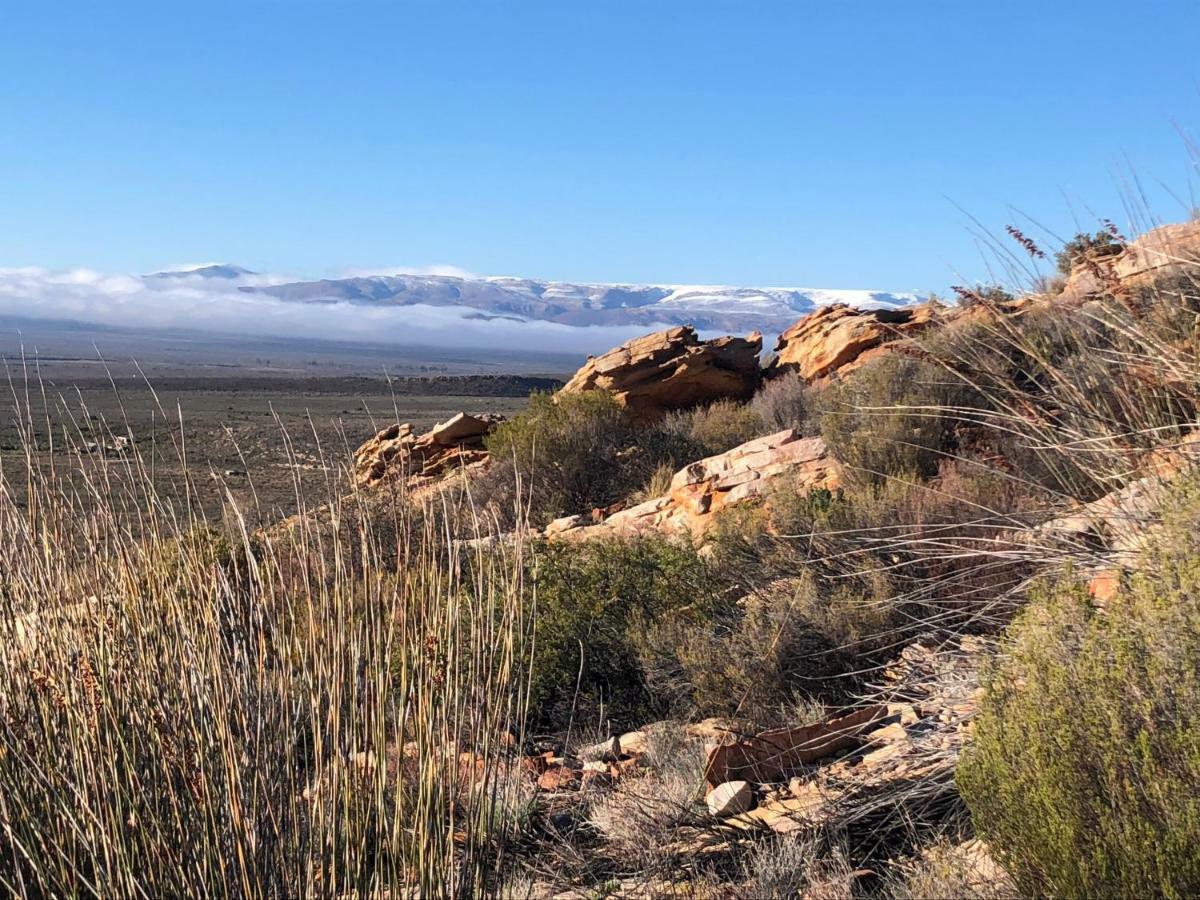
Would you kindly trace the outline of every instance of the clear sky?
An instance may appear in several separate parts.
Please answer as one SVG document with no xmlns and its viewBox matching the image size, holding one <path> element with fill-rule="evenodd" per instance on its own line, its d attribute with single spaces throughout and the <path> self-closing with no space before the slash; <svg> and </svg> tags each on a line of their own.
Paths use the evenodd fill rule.
<svg viewBox="0 0 1200 900">
<path fill-rule="evenodd" d="M 699 2 L 400 3 L 258 2 L 59 3 L 31 0 L 0 9 L 0 266 L 91 267 L 107 271 L 150 271 L 172 263 L 232 261 L 261 271 L 324 274 L 346 267 L 453 265 L 472 271 L 577 280 L 928 289 L 986 274 L 967 213 L 997 233 L 1024 213 L 1064 235 L 1101 214 L 1128 223 L 1120 195 L 1131 170 L 1142 181 L 1161 220 L 1181 219 L 1200 193 L 1185 141 L 1177 132 L 1200 130 L 1200 2 Z"/>
</svg>

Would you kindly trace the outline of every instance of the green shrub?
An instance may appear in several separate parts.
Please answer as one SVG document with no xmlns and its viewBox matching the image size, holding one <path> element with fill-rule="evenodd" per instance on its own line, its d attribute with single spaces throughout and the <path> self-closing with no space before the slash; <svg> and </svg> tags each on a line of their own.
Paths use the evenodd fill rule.
<svg viewBox="0 0 1200 900">
<path fill-rule="evenodd" d="M 503 519 L 520 518 L 511 514 L 518 502 L 516 486 L 521 485 L 520 499 L 529 504 L 529 525 L 540 526 L 561 515 L 581 513 L 632 497 L 645 495 L 653 478 L 661 486 L 665 470 L 673 473 L 688 462 L 729 449 L 761 433 L 761 422 L 750 407 L 725 400 L 706 408 L 671 414 L 655 425 L 641 425 L 632 420 L 611 394 L 600 390 L 571 394 L 533 394 L 528 409 L 501 424 L 485 441 L 493 456 L 493 469 L 487 485 L 473 491 L 475 501 L 490 505 Z"/>
<path fill-rule="evenodd" d="M 1065 244 L 1056 256 L 1057 269 L 1065 275 L 1070 275 L 1074 267 L 1083 260 L 1100 258 L 1119 254 L 1124 248 L 1124 243 L 1109 231 L 1101 230 L 1092 235 L 1081 232 Z"/>
<path fill-rule="evenodd" d="M 561 395 L 533 393 L 529 408 L 498 426 L 485 442 L 500 470 L 509 466 L 510 472 L 497 471 L 495 479 L 498 483 L 512 480 L 513 471 L 520 476 L 523 497 L 532 497 L 531 525 L 543 525 L 557 516 L 611 504 L 644 483 L 655 465 L 636 447 L 638 429 L 612 395 L 601 390 Z"/>
<path fill-rule="evenodd" d="M 636 650 L 635 635 L 653 622 L 706 622 L 718 617 L 732 604 L 719 580 L 690 546 L 660 538 L 593 540 L 581 544 L 551 543 L 541 548 L 536 563 L 536 646 L 530 702 L 531 718 L 544 729 L 563 730 L 573 721 L 595 724 L 600 711 L 617 728 L 636 727 L 664 710 L 666 703 L 649 690 Z"/>
<path fill-rule="evenodd" d="M 959 306 L 990 305 L 1001 305 L 1013 302 L 1015 298 L 1013 294 L 1002 286 L 994 283 L 978 283 L 971 287 L 954 285 L 953 289 L 958 298 Z"/>
<path fill-rule="evenodd" d="M 1195 515 L 1177 516 L 1135 576 L 1100 612 L 1090 601 L 1085 587 L 1070 577 L 1043 587 L 1026 612 L 1010 628 L 1000 661 L 989 675 L 975 739 L 959 768 L 958 783 L 977 827 L 1025 892 L 1075 897 L 1122 896 L 1195 896 L 1200 890 L 1200 640 L 1200 557 L 1195 537 Z M 1188 501 L 1191 514 L 1200 510 L 1193 490 Z"/>
</svg>

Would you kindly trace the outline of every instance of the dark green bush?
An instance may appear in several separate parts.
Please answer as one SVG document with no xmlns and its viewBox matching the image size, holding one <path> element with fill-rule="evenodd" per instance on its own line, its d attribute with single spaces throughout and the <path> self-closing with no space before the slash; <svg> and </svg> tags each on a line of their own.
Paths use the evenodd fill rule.
<svg viewBox="0 0 1200 900">
<path fill-rule="evenodd" d="M 1026 893 L 1073 897 L 1194 896 L 1200 893 L 1200 624 L 1200 549 L 1195 538 L 1196 498 L 1191 491 L 1190 514 L 1179 518 L 1160 536 L 1159 548 L 1146 558 L 1140 572 L 1100 611 L 1090 601 L 1085 587 L 1070 577 L 1043 587 L 1025 613 L 1010 628 L 1001 660 L 989 675 L 975 739 L 959 768 L 958 782 L 979 833 L 986 838 Z"/>
<path fill-rule="evenodd" d="M 1056 256 L 1057 269 L 1065 275 L 1069 275 L 1077 264 L 1086 259 L 1095 259 L 1114 255 L 1124 250 L 1124 243 L 1109 231 L 1101 230 L 1092 235 L 1081 232 L 1065 244 Z"/>
<path fill-rule="evenodd" d="M 497 468 L 493 480 L 498 484 L 511 484 L 520 476 L 523 497 L 532 499 L 530 517 L 533 525 L 540 526 L 561 515 L 577 513 L 615 502 L 645 482 L 655 465 L 637 446 L 638 428 L 610 393 L 598 391 L 558 395 L 534 393 L 528 408 L 502 424 L 486 439 Z"/>
<path fill-rule="evenodd" d="M 961 306 L 1009 304 L 1016 299 L 1013 294 L 1001 285 L 993 283 L 978 283 L 972 287 L 958 286 L 953 286 L 954 291 L 958 298 L 958 302 Z"/>
<path fill-rule="evenodd" d="M 594 727 L 601 712 L 614 728 L 634 728 L 666 710 L 666 698 L 655 696 L 647 685 L 636 649 L 635 635 L 652 623 L 706 623 L 728 615 L 733 602 L 724 586 L 691 546 L 659 538 L 595 540 L 577 544 L 563 542 L 544 545 L 537 555 L 536 576 L 535 656 L 529 709 L 532 719 L 545 730 L 563 730 L 572 721 Z"/>
</svg>

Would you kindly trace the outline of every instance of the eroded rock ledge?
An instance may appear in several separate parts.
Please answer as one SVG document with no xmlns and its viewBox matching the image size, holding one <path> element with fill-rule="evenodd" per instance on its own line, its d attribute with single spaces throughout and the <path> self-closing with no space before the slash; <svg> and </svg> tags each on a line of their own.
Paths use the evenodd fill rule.
<svg viewBox="0 0 1200 900">
<path fill-rule="evenodd" d="M 797 490 L 836 489 L 842 482 L 843 470 L 820 437 L 803 438 L 792 428 L 742 444 L 725 453 L 691 463 L 675 474 L 668 494 L 627 508 L 609 511 L 595 510 L 589 515 L 568 516 L 551 523 L 546 530 L 546 537 L 576 540 L 606 536 L 631 536 L 652 531 L 670 534 L 703 535 L 712 525 L 715 515 L 721 510 L 762 496 L 775 480 L 785 476 L 793 479 Z"/>
<path fill-rule="evenodd" d="M 775 348 L 776 356 L 768 368 L 768 375 L 795 370 L 808 382 L 834 374 L 842 375 L 862 365 L 881 352 L 888 342 L 913 334 L 935 323 L 941 308 L 932 303 L 903 308 L 867 310 L 839 304 L 823 307 L 804 317 L 781 334 Z"/>
<path fill-rule="evenodd" d="M 760 381 L 759 353 L 762 347 L 762 336 L 756 331 L 745 338 L 726 336 L 702 342 L 691 327 L 683 326 L 635 338 L 598 357 L 591 357 L 559 392 L 565 394 L 607 389 L 636 419 L 653 420 L 666 412 L 724 399 L 745 400 L 752 396 Z"/>
<path fill-rule="evenodd" d="M 480 467 L 486 463 L 488 452 L 484 446 L 484 438 L 504 417 L 490 414 L 477 416 L 461 412 L 424 434 L 415 435 L 409 423 L 390 425 L 360 446 L 354 455 L 353 481 L 357 488 L 371 488 L 392 477 L 404 477 L 409 488 L 420 487 L 454 471 Z"/>
</svg>

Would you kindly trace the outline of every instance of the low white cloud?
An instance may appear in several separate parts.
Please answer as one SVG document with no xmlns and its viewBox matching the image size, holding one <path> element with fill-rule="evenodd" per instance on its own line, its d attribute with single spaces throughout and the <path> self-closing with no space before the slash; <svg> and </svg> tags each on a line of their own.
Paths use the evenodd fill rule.
<svg viewBox="0 0 1200 900">
<path fill-rule="evenodd" d="M 285 302 L 260 293 L 238 291 L 239 285 L 271 284 L 289 280 L 278 276 L 258 275 L 232 279 L 195 277 L 161 278 L 102 273 L 90 269 L 54 270 L 28 268 L 0 268 L 0 316 L 50 320 L 65 320 L 141 329 L 192 329 L 227 334 L 347 340 L 402 345 L 523 349 L 550 352 L 601 352 L 629 338 L 653 329 L 645 325 L 576 327 L 541 321 L 491 317 L 468 308 L 433 306 L 372 306 L 363 304 Z"/>
</svg>

